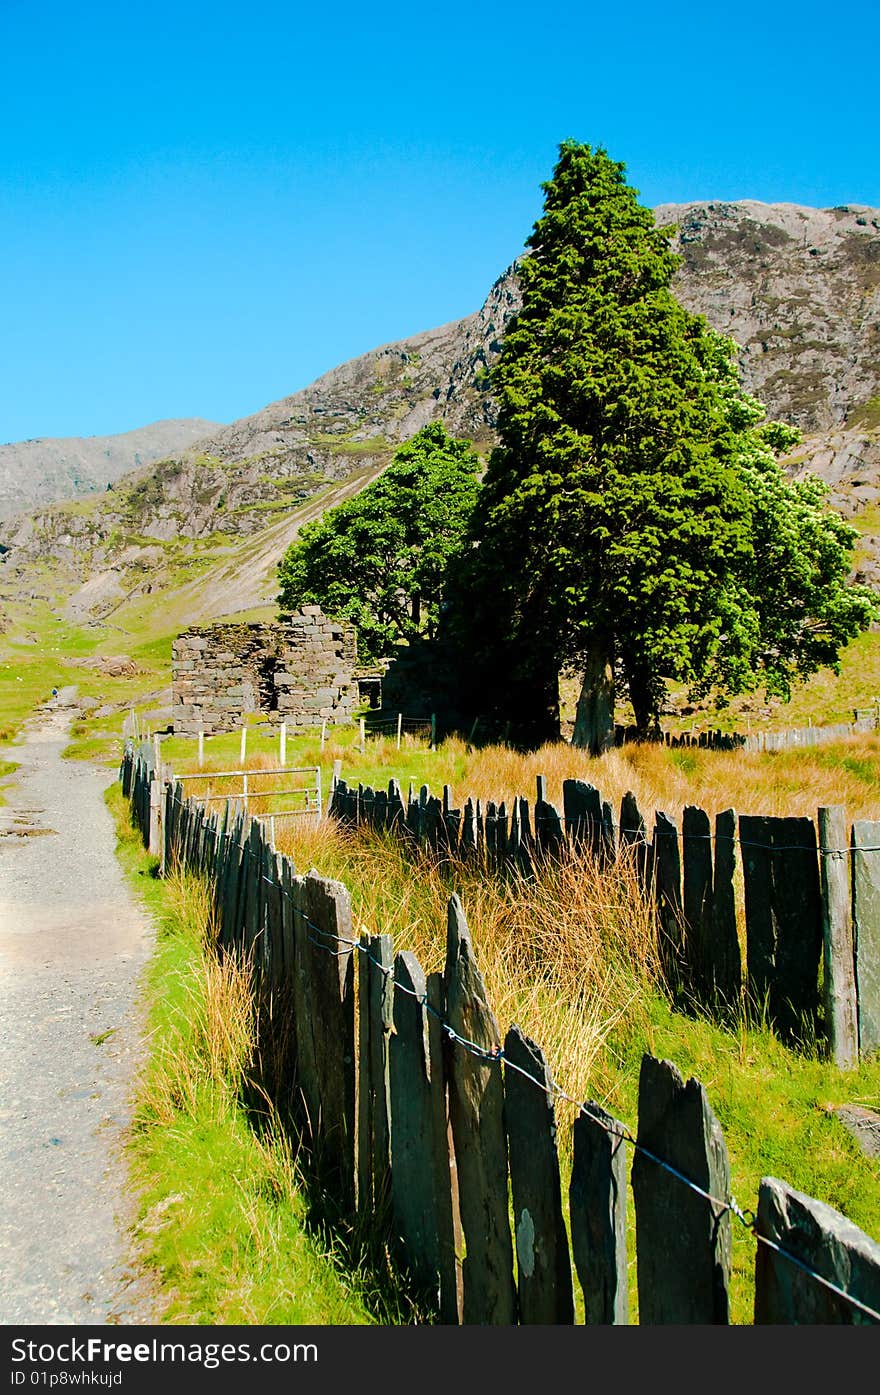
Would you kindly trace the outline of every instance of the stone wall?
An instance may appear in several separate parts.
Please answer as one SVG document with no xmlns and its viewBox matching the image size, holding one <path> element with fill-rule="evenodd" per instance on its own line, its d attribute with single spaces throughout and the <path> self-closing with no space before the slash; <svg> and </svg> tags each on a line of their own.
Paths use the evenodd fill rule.
<svg viewBox="0 0 880 1395">
<path fill-rule="evenodd" d="M 274 623 L 248 623 L 189 628 L 174 641 L 172 653 L 172 721 L 176 735 L 212 734 L 236 729 L 248 713 L 264 713 L 272 721 L 285 722 L 292 728 L 350 721 L 359 696 L 352 674 L 357 660 L 355 629 L 328 619 L 318 606 L 308 605 Z"/>
</svg>

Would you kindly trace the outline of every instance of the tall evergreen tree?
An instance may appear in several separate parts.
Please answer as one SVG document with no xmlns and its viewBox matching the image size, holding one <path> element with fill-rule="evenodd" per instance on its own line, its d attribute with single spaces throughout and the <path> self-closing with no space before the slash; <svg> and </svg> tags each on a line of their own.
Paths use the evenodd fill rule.
<svg viewBox="0 0 880 1395">
<path fill-rule="evenodd" d="M 696 690 L 742 691 L 762 681 L 782 692 L 793 677 L 835 660 L 838 648 L 878 613 L 869 592 L 845 585 L 851 529 L 825 511 L 816 486 L 791 486 L 775 460 L 773 448 L 783 443 L 779 428 L 759 428 L 764 409 L 739 389 L 731 344 L 682 307 L 669 288 L 677 264 L 667 238 L 605 150 L 565 141 L 519 271 L 523 307 L 509 326 L 491 384 L 499 403 L 499 445 L 491 457 L 470 532 L 474 543 L 465 590 L 489 701 L 506 708 L 527 740 L 552 736 L 558 722 L 554 693 L 560 665 L 574 665 L 584 674 L 574 741 L 597 752 L 613 738 L 615 673 L 623 683 L 643 734 L 656 725 L 669 678 L 686 682 Z M 756 572 L 764 587 L 755 595 Z"/>
</svg>

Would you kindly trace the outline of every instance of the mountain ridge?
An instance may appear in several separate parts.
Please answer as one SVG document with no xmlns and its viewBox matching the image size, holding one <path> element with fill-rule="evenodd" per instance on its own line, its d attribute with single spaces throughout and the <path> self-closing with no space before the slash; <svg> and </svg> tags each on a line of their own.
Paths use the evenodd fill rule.
<svg viewBox="0 0 880 1395">
<path fill-rule="evenodd" d="M 81 497 L 100 490 L 141 465 L 149 464 L 170 452 L 181 450 L 217 428 L 217 424 L 201 418 L 178 418 L 160 420 L 124 433 L 83 437 L 37 437 L 25 441 L 0 444 L 0 522 L 26 511 L 67 498 Z"/>
<path fill-rule="evenodd" d="M 441 418 L 452 433 L 468 437 L 484 456 L 495 442 L 496 408 L 489 383 L 507 322 L 520 306 L 515 263 L 497 278 L 480 309 L 469 316 L 377 347 L 324 373 L 311 384 L 229 425 L 213 428 L 185 449 L 119 478 L 108 492 L 86 503 L 32 511 L 5 528 L 6 574 L 26 575 L 29 563 L 51 555 L 77 574 L 80 587 L 91 573 L 154 567 L 151 551 L 219 538 L 248 539 L 271 528 L 281 536 L 295 536 L 299 514 L 312 516 L 323 498 L 338 498 L 376 477 L 399 444 L 432 419 Z M 736 340 L 743 385 L 766 403 L 769 415 L 802 428 L 806 439 L 787 463 L 793 475 L 812 468 L 830 483 L 834 505 L 850 516 L 880 499 L 880 210 L 854 204 L 826 210 L 745 200 L 660 205 L 654 212 L 659 224 L 676 226 L 670 237 L 682 260 L 673 287 L 684 305 Z"/>
</svg>

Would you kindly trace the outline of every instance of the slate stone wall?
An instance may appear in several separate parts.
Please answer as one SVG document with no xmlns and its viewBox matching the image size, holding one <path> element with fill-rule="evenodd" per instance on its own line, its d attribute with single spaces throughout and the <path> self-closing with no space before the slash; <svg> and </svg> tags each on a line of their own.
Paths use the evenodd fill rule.
<svg viewBox="0 0 880 1395">
<path fill-rule="evenodd" d="M 317 605 L 307 605 L 276 623 L 248 623 L 189 628 L 174 641 L 172 655 L 172 718 L 175 735 L 213 734 L 236 729 L 248 713 L 263 713 L 271 720 L 293 728 L 320 725 L 324 720 L 337 724 L 350 721 L 358 700 L 358 690 L 352 676 L 357 661 L 355 629 L 328 619 Z"/>
</svg>

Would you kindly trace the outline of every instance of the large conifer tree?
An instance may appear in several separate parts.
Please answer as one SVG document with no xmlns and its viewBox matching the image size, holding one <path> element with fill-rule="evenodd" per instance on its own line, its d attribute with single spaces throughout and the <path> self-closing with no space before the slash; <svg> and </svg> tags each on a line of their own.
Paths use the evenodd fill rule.
<svg viewBox="0 0 880 1395">
<path fill-rule="evenodd" d="M 655 726 L 669 679 L 684 680 L 696 690 L 742 691 L 761 681 L 784 693 L 792 677 L 836 659 L 837 648 L 877 613 L 869 593 L 845 584 L 851 529 L 823 510 L 820 489 L 789 485 L 771 448 L 792 440 L 777 429 L 758 427 L 764 410 L 740 390 L 733 361 L 734 346 L 681 306 L 669 288 L 677 263 L 663 231 L 625 180 L 624 166 L 589 146 L 565 141 L 519 271 L 523 307 L 509 326 L 491 384 L 499 404 L 499 446 L 491 456 L 472 527 L 473 550 L 465 590 L 488 704 L 507 711 L 521 737 L 534 742 L 556 734 L 556 681 L 561 664 L 575 665 L 584 676 L 574 741 L 598 752 L 613 737 L 614 677 L 623 682 L 643 734 Z M 778 563 L 796 561 L 797 577 L 791 595 Z M 754 581 L 763 568 L 770 594 L 755 595 Z M 785 539 L 772 566 L 773 539 L 780 527 Z"/>
</svg>

